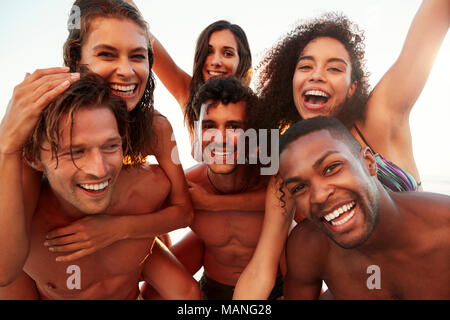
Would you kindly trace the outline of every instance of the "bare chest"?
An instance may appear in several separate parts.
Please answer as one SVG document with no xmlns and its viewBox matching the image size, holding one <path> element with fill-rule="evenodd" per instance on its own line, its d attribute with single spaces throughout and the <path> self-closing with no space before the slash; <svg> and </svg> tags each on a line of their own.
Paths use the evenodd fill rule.
<svg viewBox="0 0 450 320">
<path fill-rule="evenodd" d="M 118 286 L 127 283 L 123 288 L 125 292 L 137 285 L 142 269 L 142 264 L 148 253 L 153 240 L 127 240 L 121 241 L 90 255 L 71 262 L 56 262 L 56 257 L 63 254 L 50 252 L 44 245 L 45 236 L 51 229 L 47 223 L 37 217 L 33 220 L 31 239 L 30 253 L 24 268 L 25 272 L 35 281 L 41 295 L 50 298 L 61 298 L 82 297 L 86 298 L 97 297 L 108 297 L 117 293 Z"/>
<path fill-rule="evenodd" d="M 200 237 L 207 247 L 224 248 L 228 246 L 239 246 L 254 249 L 258 241 L 262 226 L 263 218 L 263 212 L 216 212 L 196 211 L 194 221 L 192 227 L 195 233 Z"/>
<path fill-rule="evenodd" d="M 324 279 L 328 287 L 336 299 L 448 299 L 450 295 L 448 284 L 450 280 L 449 275 L 450 257 L 441 250 L 433 250 L 429 252 L 416 255 L 411 255 L 389 259 L 385 257 L 371 258 L 356 256 L 338 257 L 337 255 L 330 257 L 328 265 L 325 272 Z"/>
</svg>

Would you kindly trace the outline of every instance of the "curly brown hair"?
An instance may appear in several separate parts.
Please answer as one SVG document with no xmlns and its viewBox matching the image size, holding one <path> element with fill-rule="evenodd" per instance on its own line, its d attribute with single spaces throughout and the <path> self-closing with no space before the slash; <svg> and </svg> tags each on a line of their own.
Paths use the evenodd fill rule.
<svg viewBox="0 0 450 320">
<path fill-rule="evenodd" d="M 272 111 L 268 114 L 270 126 L 284 130 L 293 123 L 302 119 L 297 110 L 293 98 L 293 93 L 292 81 L 299 56 L 309 42 L 319 37 L 331 37 L 341 42 L 349 53 L 351 64 L 351 82 L 357 82 L 357 89 L 351 98 L 346 101 L 344 111 L 338 118 L 347 126 L 351 126 L 358 120 L 365 119 L 365 108 L 369 95 L 368 75 L 365 70 L 364 33 L 344 15 L 336 13 L 328 13 L 320 17 L 299 25 L 291 31 L 278 43 L 267 52 L 257 68 L 257 76 L 256 91 L 263 100 L 266 110 Z"/>
<path fill-rule="evenodd" d="M 80 64 L 82 47 L 87 38 L 93 19 L 100 17 L 110 18 L 127 19 L 132 21 L 142 28 L 147 35 L 147 39 L 149 39 L 149 33 L 147 24 L 136 8 L 121 0 L 76 0 L 73 6 L 77 6 L 81 15 L 80 20 L 80 28 L 68 28 L 69 34 L 63 48 L 64 64 L 70 68 L 73 73 L 89 66 L 84 66 Z M 143 158 L 150 153 L 151 147 L 155 142 L 156 137 L 152 133 L 152 127 L 154 111 L 154 100 L 153 96 L 155 85 L 155 81 L 153 73 L 151 69 L 154 61 L 154 56 L 150 41 L 148 41 L 148 56 L 150 73 L 143 96 L 140 101 L 130 113 L 130 120 L 132 124 L 130 129 L 131 147 L 131 154 L 140 153 Z"/>
</svg>

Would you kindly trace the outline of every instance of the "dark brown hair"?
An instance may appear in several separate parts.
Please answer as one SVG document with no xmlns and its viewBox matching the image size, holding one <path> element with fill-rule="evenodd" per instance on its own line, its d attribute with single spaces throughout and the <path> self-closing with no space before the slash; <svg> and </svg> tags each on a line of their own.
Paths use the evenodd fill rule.
<svg viewBox="0 0 450 320">
<path fill-rule="evenodd" d="M 119 133 L 122 138 L 122 144 L 123 154 L 134 160 L 139 159 L 139 154 L 134 152 L 130 147 L 129 124 L 126 103 L 119 97 L 112 94 L 108 84 L 104 79 L 97 75 L 90 73 L 82 76 L 80 80 L 75 82 L 63 93 L 51 102 L 43 112 L 29 140 L 24 149 L 24 154 L 27 159 L 32 162 L 39 158 L 43 143 L 46 141 L 50 144 L 50 150 L 52 153 L 52 157 L 58 159 L 57 155 L 60 142 L 60 133 L 65 124 L 60 124 L 63 117 L 67 116 L 67 120 L 72 132 L 73 122 L 73 116 L 76 111 L 82 108 L 92 108 L 107 107 L 112 111 L 116 119 Z"/>
<path fill-rule="evenodd" d="M 271 127 L 276 127 L 284 129 L 294 122 L 302 119 L 297 110 L 293 98 L 293 92 L 292 81 L 299 56 L 309 42 L 319 37 L 331 37 L 341 42 L 349 53 L 351 64 L 351 82 L 357 81 L 357 87 L 352 97 L 345 102 L 345 112 L 340 119 L 347 126 L 353 125 L 355 121 L 365 119 L 365 109 L 369 94 L 369 88 L 367 75 L 364 64 L 364 36 L 357 26 L 344 16 L 336 13 L 329 13 L 300 25 L 290 32 L 277 44 L 269 50 L 258 67 L 257 92 L 263 100 L 272 122 Z"/>
<path fill-rule="evenodd" d="M 249 86 L 252 74 L 252 61 L 250 47 L 245 33 L 241 27 L 224 20 L 220 20 L 211 24 L 204 29 L 198 37 L 195 52 L 193 71 L 193 75 L 190 84 L 190 92 L 187 104 L 186 103 L 185 119 L 194 118 L 193 102 L 196 92 L 204 82 L 202 70 L 209 52 L 209 40 L 212 33 L 223 30 L 230 30 L 233 34 L 236 40 L 238 46 L 239 64 L 235 73 L 234 76 L 242 82 L 245 86 Z"/>
<path fill-rule="evenodd" d="M 82 47 L 87 38 L 92 20 L 99 17 L 109 18 L 126 19 L 131 20 L 143 29 L 149 39 L 149 33 L 147 24 L 139 13 L 136 8 L 121 0 L 76 0 L 73 6 L 77 6 L 81 15 L 80 20 L 80 28 L 69 27 L 69 34 L 63 48 L 64 54 L 64 64 L 70 68 L 72 72 L 78 71 L 83 67 L 89 67 L 80 65 Z M 150 41 L 148 41 L 148 56 L 150 73 L 147 82 L 144 94 L 140 101 L 130 113 L 130 120 L 132 124 L 130 130 L 130 134 L 132 154 L 140 153 L 142 158 L 149 154 L 150 147 L 155 137 L 152 133 L 152 127 L 154 108 L 154 103 L 153 94 L 155 86 L 154 76 L 151 70 L 154 61 L 154 57 Z"/>
</svg>

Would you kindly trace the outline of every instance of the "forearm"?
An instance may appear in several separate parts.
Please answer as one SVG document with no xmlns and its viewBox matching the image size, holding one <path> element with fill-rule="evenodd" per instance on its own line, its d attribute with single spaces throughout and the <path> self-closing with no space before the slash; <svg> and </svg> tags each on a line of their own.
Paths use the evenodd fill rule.
<svg viewBox="0 0 450 320">
<path fill-rule="evenodd" d="M 153 70 L 163 84 L 179 103 L 183 110 L 183 111 L 189 95 L 189 88 L 191 80 L 191 76 L 181 69 L 178 66 L 157 38 L 152 34 L 150 34 L 150 39 L 154 54 L 154 59 Z"/>
<path fill-rule="evenodd" d="M 8 154 L 0 152 L 0 227 L 2 231 L 0 234 L 0 286 L 6 285 L 15 279 L 15 278 L 21 271 L 27 257 L 29 247 L 29 243 L 22 187 L 22 158 L 19 152 Z"/>
<path fill-rule="evenodd" d="M 251 260 L 241 275 L 235 288 L 233 299 L 238 300 L 264 300 L 268 298 L 275 283 L 279 268 L 281 255 L 285 245 L 289 228 L 289 224 L 285 223 L 276 234 L 272 233 L 270 229 L 262 233 L 256 249 Z"/>
<path fill-rule="evenodd" d="M 450 23 L 450 2 L 447 0 L 425 0 L 421 5 L 412 22 L 407 35 L 401 52 L 398 58 L 392 67 L 385 76 L 386 80 L 388 96 L 386 98 L 387 103 L 391 103 L 393 110 L 397 108 L 400 115 L 405 115 L 412 108 L 423 89 L 433 66 L 436 56 L 447 33 Z M 395 95 L 388 94 L 392 90 L 392 86 L 396 88 Z"/>
<path fill-rule="evenodd" d="M 136 239 L 151 238 L 158 235 L 167 233 L 177 229 L 187 227 L 191 222 L 193 218 L 193 210 L 182 205 L 172 205 L 159 211 L 142 215 L 137 215 L 121 216 L 119 219 L 124 231 L 120 238 L 125 239 Z"/>
<path fill-rule="evenodd" d="M 278 271 L 281 255 L 283 251 L 291 224 L 293 220 L 294 206 L 292 199 L 286 198 L 283 207 L 277 195 L 279 182 L 272 178 L 267 191 L 266 200 L 266 208 L 263 225 L 258 243 L 251 260 L 240 277 L 235 289 L 233 299 L 267 299 L 275 283 Z"/>
</svg>

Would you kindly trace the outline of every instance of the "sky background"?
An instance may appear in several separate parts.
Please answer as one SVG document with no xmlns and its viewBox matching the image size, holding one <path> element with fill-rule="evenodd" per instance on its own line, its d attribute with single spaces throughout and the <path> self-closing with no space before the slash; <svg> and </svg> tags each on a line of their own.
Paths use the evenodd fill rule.
<svg viewBox="0 0 450 320">
<path fill-rule="evenodd" d="M 177 64 L 191 75 L 196 38 L 206 26 L 221 18 L 240 25 L 246 33 L 251 47 L 254 67 L 258 64 L 265 50 L 273 45 L 280 37 L 293 28 L 299 20 L 313 17 L 328 11 L 341 11 L 365 30 L 367 69 L 370 73 L 370 82 L 372 89 L 398 56 L 412 19 L 421 2 L 417 0 L 351 0 L 331 1 L 324 0 L 306 1 L 294 0 L 260 1 L 250 0 L 206 1 L 134 0 L 150 25 L 151 32 L 160 40 Z M 4 114 L 14 87 L 22 81 L 27 71 L 31 73 L 36 69 L 62 65 L 62 47 L 67 35 L 66 24 L 73 0 L 18 0 L 14 1 L 2 1 L 0 15 L 0 119 Z M 411 114 L 411 124 L 415 157 L 425 190 L 450 194 L 450 150 L 448 140 L 450 133 L 448 122 L 450 118 L 450 103 L 448 98 L 450 62 L 450 41 L 447 35 L 426 85 Z M 173 126 L 179 149 L 181 161 L 185 169 L 196 163 L 190 156 L 189 138 L 182 119 L 181 109 L 175 100 L 158 80 L 155 92 L 155 108 L 168 117 Z"/>
</svg>

